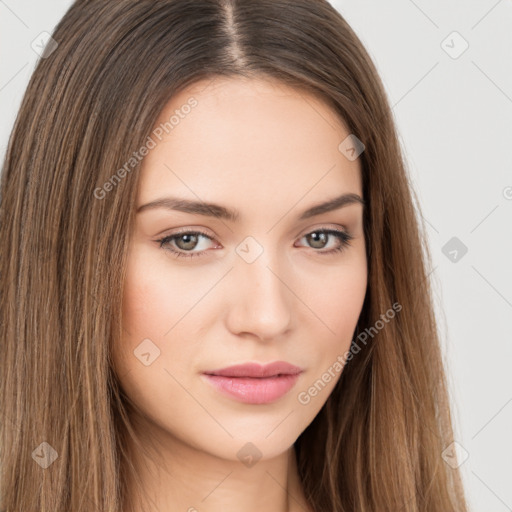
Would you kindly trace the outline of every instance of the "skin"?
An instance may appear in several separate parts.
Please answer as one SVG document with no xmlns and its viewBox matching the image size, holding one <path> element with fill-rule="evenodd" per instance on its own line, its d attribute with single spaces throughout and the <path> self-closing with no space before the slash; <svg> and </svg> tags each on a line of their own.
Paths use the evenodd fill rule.
<svg viewBox="0 0 512 512">
<path fill-rule="evenodd" d="M 301 221 L 296 220 L 305 209 L 347 192 L 362 195 L 360 160 L 349 161 L 337 147 L 350 133 L 342 121 L 319 98 L 277 82 L 260 79 L 218 78 L 212 81 L 198 82 L 171 98 L 156 125 L 164 122 L 193 96 L 199 103 L 144 157 L 136 207 L 166 196 L 216 203 L 240 211 L 239 222 L 159 208 L 138 212 L 129 249 L 123 304 L 124 337 L 115 348 L 114 361 L 123 390 L 140 409 L 133 419 L 147 454 L 130 445 L 134 463 L 151 502 L 151 510 L 276 512 L 308 510 L 299 481 L 293 444 L 321 409 L 338 381 L 341 371 L 305 406 L 298 401 L 298 393 L 307 390 L 349 348 L 364 299 L 367 283 L 367 266 L 362 205 L 357 203 Z M 279 360 L 287 361 L 304 369 L 293 389 L 273 404 L 243 404 L 221 394 L 200 376 L 203 371 L 249 362 L 265 363 Z M 204 252 L 201 257 L 176 258 L 156 241 L 181 229 L 200 229 L 213 239 L 199 237 L 195 243 L 182 238 L 166 244 L 179 251 Z M 353 238 L 341 252 L 324 254 L 342 243 L 333 234 L 317 241 L 305 236 L 323 227 L 348 231 Z M 235 250 L 250 235 L 264 250 L 254 262 L 248 264 Z M 133 352 L 148 338 L 161 352 L 147 367 Z M 241 462 L 236 453 L 249 441 L 263 454 L 251 468 Z M 248 246 L 252 255 L 256 246 Z"/>
</svg>

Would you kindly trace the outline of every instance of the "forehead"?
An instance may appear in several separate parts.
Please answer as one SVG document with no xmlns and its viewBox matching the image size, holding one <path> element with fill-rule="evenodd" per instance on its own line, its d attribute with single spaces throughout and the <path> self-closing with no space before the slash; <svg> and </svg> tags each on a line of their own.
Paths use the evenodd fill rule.
<svg viewBox="0 0 512 512">
<path fill-rule="evenodd" d="M 337 147 L 350 133 L 341 119 L 321 99 L 308 93 L 274 81 L 242 78 L 218 78 L 213 80 L 198 82 L 176 94 L 163 109 L 154 128 L 152 137 L 156 144 L 144 158 L 139 189 L 139 204 L 169 195 L 226 204 L 243 212 L 249 205 L 267 212 L 271 204 L 284 202 L 290 206 L 303 197 L 307 199 L 306 203 L 347 192 L 362 194 L 359 159 L 350 162 Z"/>
</svg>

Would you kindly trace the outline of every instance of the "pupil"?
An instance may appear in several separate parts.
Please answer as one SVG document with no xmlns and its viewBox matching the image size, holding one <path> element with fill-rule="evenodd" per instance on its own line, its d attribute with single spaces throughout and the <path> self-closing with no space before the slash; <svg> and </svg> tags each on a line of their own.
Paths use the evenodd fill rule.
<svg viewBox="0 0 512 512">
<path fill-rule="evenodd" d="M 324 244 L 325 246 L 325 237 L 328 236 L 324 233 L 313 232 L 309 237 L 313 239 L 313 243 L 315 243 L 319 241 L 321 241 L 320 246 L 315 246 L 313 247 L 322 248 Z"/>
<path fill-rule="evenodd" d="M 192 234 L 184 234 L 186 235 L 181 235 L 181 237 L 176 241 L 179 241 L 184 240 L 185 244 L 185 246 L 179 248 L 186 249 L 190 249 L 194 248 L 194 247 L 197 242 L 196 240 L 197 236 Z"/>
</svg>

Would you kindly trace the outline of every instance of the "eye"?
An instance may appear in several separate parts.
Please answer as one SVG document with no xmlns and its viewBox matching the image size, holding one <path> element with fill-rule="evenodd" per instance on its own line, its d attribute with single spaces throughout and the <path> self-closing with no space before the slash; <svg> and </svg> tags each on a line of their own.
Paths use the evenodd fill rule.
<svg viewBox="0 0 512 512">
<path fill-rule="evenodd" d="M 169 252 L 174 256 L 178 258 L 183 257 L 188 258 L 200 256 L 204 256 L 208 251 L 204 248 L 201 250 L 193 251 L 201 245 L 199 240 L 204 239 L 212 241 L 215 240 L 205 233 L 200 231 L 190 231 L 184 230 L 165 237 L 156 241 L 161 248 Z M 307 240 L 308 244 L 314 249 L 323 249 L 328 246 L 329 238 L 333 237 L 338 240 L 338 244 L 329 250 L 325 251 L 315 251 L 322 255 L 326 255 L 341 252 L 348 246 L 353 238 L 350 234 L 345 231 L 333 229 L 319 229 L 309 233 L 301 238 Z"/>
<path fill-rule="evenodd" d="M 340 252 L 350 245 L 350 243 L 353 238 L 348 232 L 334 229 L 320 229 L 313 231 L 302 237 L 302 239 L 306 239 L 309 244 L 314 248 L 324 249 L 328 244 L 329 237 L 335 237 L 338 241 L 338 245 L 326 251 L 316 251 L 323 255 L 326 255 Z"/>
<path fill-rule="evenodd" d="M 200 231 L 188 231 L 184 230 L 182 231 L 165 237 L 157 241 L 163 249 L 170 252 L 173 256 L 190 258 L 196 256 L 201 256 L 205 254 L 205 250 L 195 252 L 191 252 L 191 250 L 196 248 L 201 237 L 213 241 L 213 238 Z"/>
</svg>

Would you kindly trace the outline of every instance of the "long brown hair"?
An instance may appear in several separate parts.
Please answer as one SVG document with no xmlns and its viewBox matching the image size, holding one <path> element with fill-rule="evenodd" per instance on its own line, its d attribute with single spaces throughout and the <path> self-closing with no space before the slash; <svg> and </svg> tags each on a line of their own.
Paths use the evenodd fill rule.
<svg viewBox="0 0 512 512">
<path fill-rule="evenodd" d="M 119 388 L 111 355 L 113 340 L 122 337 L 121 310 L 126 254 L 132 226 L 140 163 L 125 164 L 145 144 L 163 107 L 176 92 L 199 80 L 217 76 L 268 77 L 322 97 L 365 146 L 361 158 L 365 212 L 364 222 L 368 261 L 368 289 L 358 325 L 359 333 L 373 326 L 395 302 L 402 310 L 370 339 L 346 365 L 338 383 L 321 411 L 295 443 L 300 475 L 308 500 L 315 511 L 465 512 L 466 508 L 459 472 L 445 464 L 441 454 L 453 440 L 449 403 L 429 282 L 430 255 L 401 152 L 390 107 L 376 69 L 360 41 L 341 15 L 326 0 L 121 0 L 115 1 L 81 0 L 71 7 L 52 34 L 58 45 L 41 58 L 30 81 L 9 142 L 1 178 L 0 237 L 1 241 L 0 278 L 1 509 L 7 511 L 123 511 L 127 476 L 133 468 L 124 450 L 126 436 L 131 435 L 127 398 Z M 113 182 L 111 177 L 124 167 L 123 179 Z M 110 190 L 103 198 L 97 189 Z"/>
</svg>

